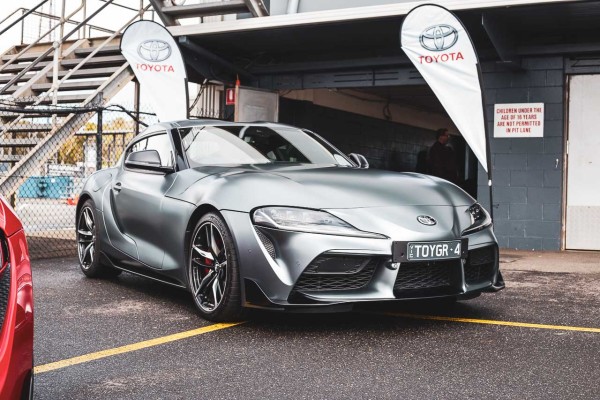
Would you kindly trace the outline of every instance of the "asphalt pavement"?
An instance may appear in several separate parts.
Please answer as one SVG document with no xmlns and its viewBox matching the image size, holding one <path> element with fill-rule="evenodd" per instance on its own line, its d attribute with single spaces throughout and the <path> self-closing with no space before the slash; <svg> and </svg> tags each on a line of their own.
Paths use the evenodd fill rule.
<svg viewBox="0 0 600 400">
<path fill-rule="evenodd" d="M 403 305 L 370 307 L 346 314 L 303 314 L 253 313 L 242 325 L 218 326 L 197 316 L 189 293 L 125 273 L 113 280 L 93 280 L 83 277 L 74 258 L 33 261 L 35 305 L 35 399 L 449 399 L 453 398 L 560 399 L 600 399 L 600 254 L 578 253 L 541 253 L 511 252 L 503 254 L 502 266 L 508 289 L 445 308 L 435 304 L 408 303 Z"/>
</svg>

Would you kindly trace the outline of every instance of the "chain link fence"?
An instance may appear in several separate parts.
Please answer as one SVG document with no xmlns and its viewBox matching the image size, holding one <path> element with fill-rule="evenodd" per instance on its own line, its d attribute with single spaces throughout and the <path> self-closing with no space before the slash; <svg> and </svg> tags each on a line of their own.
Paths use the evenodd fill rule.
<svg viewBox="0 0 600 400">
<path fill-rule="evenodd" d="M 86 107 L 64 104 L 53 106 L 40 104 L 33 107 L 38 98 L 0 99 L 0 192 L 13 207 L 24 225 L 32 258 L 44 258 L 76 255 L 75 236 L 75 212 L 78 195 L 87 177 L 98 169 L 112 166 L 117 162 L 130 140 L 146 126 L 157 122 L 156 116 L 148 112 L 137 112 L 122 106 Z"/>
</svg>

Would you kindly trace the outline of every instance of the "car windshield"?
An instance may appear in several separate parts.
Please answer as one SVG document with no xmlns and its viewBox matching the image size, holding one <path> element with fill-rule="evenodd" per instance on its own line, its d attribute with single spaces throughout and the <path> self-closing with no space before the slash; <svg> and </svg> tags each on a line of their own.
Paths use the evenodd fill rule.
<svg viewBox="0 0 600 400">
<path fill-rule="evenodd" d="M 351 162 L 340 152 L 320 137 L 292 127 L 277 127 L 225 125 L 221 126 L 201 126 L 179 129 L 183 147 L 191 167 L 206 165 L 221 165 L 258 164 L 278 162 L 295 163 L 324 164 L 346 166 L 352 166 Z"/>
</svg>

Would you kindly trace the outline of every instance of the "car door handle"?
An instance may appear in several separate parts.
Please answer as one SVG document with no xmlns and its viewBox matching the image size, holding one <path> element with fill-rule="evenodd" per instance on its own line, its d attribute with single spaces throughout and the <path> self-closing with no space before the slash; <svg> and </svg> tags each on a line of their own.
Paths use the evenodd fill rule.
<svg viewBox="0 0 600 400">
<path fill-rule="evenodd" d="M 112 186 L 114 187 L 112 187 L 114 191 L 119 192 L 120 192 L 122 188 L 122 184 L 121 182 L 117 182 Z"/>
</svg>

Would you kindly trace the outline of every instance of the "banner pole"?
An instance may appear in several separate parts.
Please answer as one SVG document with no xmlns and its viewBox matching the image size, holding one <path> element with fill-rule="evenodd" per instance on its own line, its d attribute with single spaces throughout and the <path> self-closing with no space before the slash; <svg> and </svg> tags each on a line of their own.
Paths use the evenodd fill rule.
<svg viewBox="0 0 600 400">
<path fill-rule="evenodd" d="M 482 107 L 484 124 L 484 130 L 486 145 L 486 153 L 487 171 L 490 205 L 490 215 L 493 222 L 494 219 L 494 211 L 492 177 L 491 147 L 490 143 L 491 139 L 487 113 L 486 107 L 485 92 L 483 84 L 483 74 L 481 69 L 481 65 L 478 61 L 477 68 L 481 94 Z"/>
</svg>

